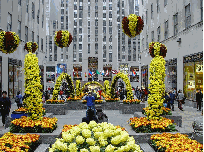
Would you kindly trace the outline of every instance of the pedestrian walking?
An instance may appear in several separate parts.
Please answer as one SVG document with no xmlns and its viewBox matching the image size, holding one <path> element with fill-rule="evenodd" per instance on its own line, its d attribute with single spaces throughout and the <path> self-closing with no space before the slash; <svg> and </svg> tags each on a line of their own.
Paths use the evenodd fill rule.
<svg viewBox="0 0 204 152">
<path fill-rule="evenodd" d="M 169 106 L 172 111 L 174 111 L 174 106 L 175 94 L 172 93 L 172 90 L 170 90 L 169 95 Z"/>
<path fill-rule="evenodd" d="M 20 92 L 19 90 L 16 96 L 17 99 L 18 97 L 19 101 L 17 104 L 18 109 L 22 107 L 23 105 L 23 99 L 22 101 L 23 97 Z"/>
<path fill-rule="evenodd" d="M 62 94 L 63 96 L 63 90 L 60 90 L 61 101 L 63 98 Z"/>
<path fill-rule="evenodd" d="M 200 88 L 199 90 L 196 94 L 197 110 L 200 111 L 201 111 L 201 104 L 203 97 L 203 93 L 202 95 Z M 198 108 L 199 108 L 199 109 L 198 110 Z"/>
<path fill-rule="evenodd" d="M 167 92 L 165 92 L 165 94 L 164 99 L 165 99 L 163 103 L 164 107 L 167 108 L 167 103 L 169 103 L 169 100 L 170 98 Z"/>
<path fill-rule="evenodd" d="M 182 104 L 182 103 L 184 99 L 184 93 L 183 95 L 182 90 L 179 90 L 178 95 L 178 108 L 182 111 L 183 111 Z"/>
<path fill-rule="evenodd" d="M 1 110 L 2 120 L 3 126 L 5 126 L 5 121 L 7 116 L 9 115 L 11 107 L 11 102 L 9 97 L 7 97 L 7 92 L 5 91 L 2 92 L 3 95 L 0 99 L 0 112 Z"/>
</svg>

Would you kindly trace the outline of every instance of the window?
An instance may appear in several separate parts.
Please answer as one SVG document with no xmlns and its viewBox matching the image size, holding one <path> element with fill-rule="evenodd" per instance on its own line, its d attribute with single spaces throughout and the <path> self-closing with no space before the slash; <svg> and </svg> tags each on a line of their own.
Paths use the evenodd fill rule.
<svg viewBox="0 0 204 152">
<path fill-rule="evenodd" d="M 160 25 L 157 29 L 157 37 L 158 35 L 157 41 L 160 42 Z"/>
<path fill-rule="evenodd" d="M 41 50 L 43 53 L 43 39 L 41 37 Z"/>
<path fill-rule="evenodd" d="M 95 43 L 95 54 L 98 54 L 98 43 Z"/>
<path fill-rule="evenodd" d="M 64 9 L 61 9 L 61 14 L 64 14 Z"/>
<path fill-rule="evenodd" d="M 178 13 L 177 13 L 173 16 L 174 18 L 174 36 L 177 35 L 178 31 Z"/>
<path fill-rule="evenodd" d="M 105 35 L 106 31 L 106 27 L 103 27 L 103 32 Z"/>
<path fill-rule="evenodd" d="M 109 14 L 109 18 L 112 18 L 112 11 L 110 11 Z"/>
<path fill-rule="evenodd" d="M 109 26 L 112 26 L 112 20 L 109 20 Z"/>
<path fill-rule="evenodd" d="M 74 18 L 77 18 L 77 12 L 74 12 Z"/>
<path fill-rule="evenodd" d="M 164 0 L 164 6 L 168 5 L 167 4 L 167 0 Z"/>
<path fill-rule="evenodd" d="M 88 26 L 90 26 L 90 21 L 88 21 Z"/>
<path fill-rule="evenodd" d="M 112 34 L 109 39 L 109 42 L 112 42 Z"/>
<path fill-rule="evenodd" d="M 82 28 L 79 28 L 79 34 L 82 34 Z"/>
<path fill-rule="evenodd" d="M 27 0 L 26 3 L 26 11 L 28 14 L 29 4 L 29 0 Z"/>
<path fill-rule="evenodd" d="M 68 16 L 66 16 L 66 22 L 68 25 Z"/>
<path fill-rule="evenodd" d="M 88 54 L 90 54 L 90 44 L 88 44 Z"/>
<path fill-rule="evenodd" d="M 95 35 L 99 34 L 98 33 L 98 30 L 95 30 Z"/>
<path fill-rule="evenodd" d="M 124 7 L 124 1 L 122 1 L 122 7 Z"/>
<path fill-rule="evenodd" d="M 157 12 L 158 14 L 160 10 L 159 5 L 159 0 L 157 0 Z"/>
<path fill-rule="evenodd" d="M 32 30 L 32 42 L 34 42 L 34 32 Z"/>
<path fill-rule="evenodd" d="M 203 21 L 203 0 L 200 0 L 200 4 L 201 14 L 201 21 Z"/>
<path fill-rule="evenodd" d="M 18 3 L 21 7 L 21 0 L 18 0 Z"/>
<path fill-rule="evenodd" d="M 8 14 L 8 18 L 7 21 L 8 19 L 7 27 L 7 31 L 12 31 L 12 16 L 9 12 Z"/>
<path fill-rule="evenodd" d="M 109 10 L 112 10 L 112 4 L 109 4 Z"/>
<path fill-rule="evenodd" d="M 112 62 L 112 53 L 109 53 L 109 62 Z"/>
<path fill-rule="evenodd" d="M 166 40 L 168 37 L 168 19 L 165 23 L 165 31 L 164 36 Z"/>
<path fill-rule="evenodd" d="M 39 47 L 39 35 L 37 35 L 37 43 Z"/>
<path fill-rule="evenodd" d="M 128 55 L 128 61 L 131 61 L 131 55 Z"/>
<path fill-rule="evenodd" d="M 18 31 L 19 39 L 21 39 L 21 23 L 22 22 L 18 21 Z"/>
<path fill-rule="evenodd" d="M 79 35 L 79 42 L 82 42 L 82 35 Z"/>
<path fill-rule="evenodd" d="M 44 21 L 44 13 L 42 16 L 42 27 L 43 29 Z"/>
<path fill-rule="evenodd" d="M 103 42 L 106 42 L 106 36 L 103 37 Z"/>
<path fill-rule="evenodd" d="M 125 60 L 125 55 L 122 55 L 122 59 Z"/>
<path fill-rule="evenodd" d="M 83 10 L 83 6 L 79 6 L 79 10 Z"/>
<path fill-rule="evenodd" d="M 190 4 L 188 4 L 185 8 L 185 27 L 188 28 L 191 26 L 191 17 L 190 8 Z"/>
<path fill-rule="evenodd" d="M 151 19 L 153 19 L 153 2 L 151 5 Z"/>
<path fill-rule="evenodd" d="M 103 13 L 103 18 L 106 18 L 106 13 Z"/>
<path fill-rule="evenodd" d="M 148 35 L 146 34 L 147 35 L 146 38 L 146 48 L 148 49 L 149 48 L 148 39 Z"/>
<path fill-rule="evenodd" d="M 98 17 L 98 12 L 95 12 L 95 17 Z"/>
<path fill-rule="evenodd" d="M 77 26 L 77 22 L 78 21 L 74 20 L 74 26 Z"/>
<path fill-rule="evenodd" d="M 82 53 L 79 53 L 79 62 L 82 62 Z"/>
<path fill-rule="evenodd" d="M 106 20 L 103 20 L 103 26 L 106 26 Z"/>
<path fill-rule="evenodd" d="M 103 58 L 106 58 L 106 50 L 103 50 Z M 106 61 L 105 60 L 105 62 L 106 62 Z"/>
<path fill-rule="evenodd" d="M 88 27 L 88 34 L 90 34 L 90 27 Z"/>
<path fill-rule="evenodd" d="M 79 50 L 82 50 L 82 44 L 79 44 Z"/>
<path fill-rule="evenodd" d="M 25 42 L 28 42 L 28 28 L 29 27 L 25 26 Z"/>
<path fill-rule="evenodd" d="M 95 22 L 95 26 L 98 26 L 98 19 L 96 19 Z"/>
<path fill-rule="evenodd" d="M 66 55 L 66 60 L 68 60 L 68 55 Z"/>
<path fill-rule="evenodd" d="M 103 6 L 103 10 L 106 10 L 106 6 Z"/>
<path fill-rule="evenodd" d="M 35 6 L 33 2 L 32 3 L 32 18 L 35 19 Z"/>
<path fill-rule="evenodd" d="M 42 0 L 42 4 L 44 5 L 44 0 Z"/>
<path fill-rule="evenodd" d="M 61 22 L 64 22 L 64 16 L 61 16 Z"/>
<path fill-rule="evenodd" d="M 109 34 L 112 34 L 112 27 L 109 27 Z"/>
<path fill-rule="evenodd" d="M 95 42 L 98 42 L 98 35 L 95 35 Z"/>
<path fill-rule="evenodd" d="M 79 19 L 79 26 L 82 26 L 82 19 Z"/>
<path fill-rule="evenodd" d="M 95 10 L 98 10 L 98 6 L 95 6 Z"/>
<path fill-rule="evenodd" d="M 79 13 L 79 18 L 83 18 L 83 10 L 80 10 Z"/>
<path fill-rule="evenodd" d="M 90 42 L 90 35 L 88 35 L 88 42 Z"/>
<path fill-rule="evenodd" d="M 61 23 L 61 29 L 64 29 L 64 23 Z"/>
<path fill-rule="evenodd" d="M 39 25 L 39 18 L 40 10 L 38 10 L 37 18 L 37 22 Z"/>
<path fill-rule="evenodd" d="M 154 31 L 152 31 L 151 34 L 152 42 L 154 42 Z"/>
<path fill-rule="evenodd" d="M 52 61 L 52 55 L 49 56 L 49 61 Z"/>
<path fill-rule="evenodd" d="M 143 4 L 143 0 L 142 1 L 142 6 Z"/>
<path fill-rule="evenodd" d="M 148 11 L 146 11 L 146 25 L 148 21 Z"/>
</svg>

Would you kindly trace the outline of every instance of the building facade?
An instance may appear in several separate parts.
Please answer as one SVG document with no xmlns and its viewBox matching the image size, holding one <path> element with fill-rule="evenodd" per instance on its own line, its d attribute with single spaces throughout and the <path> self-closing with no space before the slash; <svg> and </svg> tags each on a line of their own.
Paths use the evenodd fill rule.
<svg viewBox="0 0 204 152">
<path fill-rule="evenodd" d="M 27 52 L 24 48 L 25 43 L 29 41 L 37 42 L 39 47 L 36 53 L 38 58 L 41 71 L 40 73 L 43 86 L 44 86 L 44 76 L 45 56 L 46 40 L 45 42 L 46 36 L 45 15 L 45 9 L 44 0 L 17 0 L 19 1 L 13 0 L 0 0 L 0 12 L 1 16 L 0 21 L 0 29 L 4 31 L 10 31 L 15 32 L 19 35 L 20 41 L 21 39 L 19 46 L 15 52 L 11 54 L 5 54 L 0 51 L 0 72 L 0 91 L 7 91 L 10 98 L 16 97 L 17 91 L 21 91 L 24 95 L 24 75 L 23 71 L 24 63 L 24 59 Z"/>
<path fill-rule="evenodd" d="M 49 50 L 47 53 L 48 61 L 47 65 L 49 65 L 47 71 L 48 78 L 47 79 L 47 86 L 54 87 L 54 83 L 61 72 L 65 71 L 72 76 L 73 80 L 91 81 L 92 79 L 102 81 L 107 80 L 111 80 L 115 74 L 112 74 L 112 70 L 120 70 L 130 74 L 132 85 L 136 87 L 139 83 L 139 78 L 140 41 L 139 36 L 132 39 L 129 38 L 123 33 L 121 24 L 123 17 L 127 16 L 134 13 L 138 15 L 139 13 L 139 6 L 138 1 L 128 0 L 117 0 L 119 1 L 105 0 L 101 1 L 97 0 L 93 1 L 89 0 L 61 0 L 60 5 L 60 10 L 58 13 L 58 20 L 49 20 L 49 39 L 47 36 L 49 43 Z M 55 31 L 60 30 L 67 30 L 73 35 L 73 41 L 69 47 L 61 49 L 54 44 L 54 35 Z M 137 76 L 132 77 L 132 70 L 136 70 Z M 89 71 L 95 74 L 93 78 L 89 75 Z M 96 70 L 101 73 L 104 71 L 104 75 L 96 74 Z"/>
<path fill-rule="evenodd" d="M 166 90 L 174 88 L 178 91 L 178 90 L 182 90 L 187 98 L 191 100 L 195 100 L 195 94 L 198 89 L 203 90 L 203 30 L 203 7 L 202 0 L 190 0 L 180 1 L 160 0 L 152 1 L 144 0 L 140 0 L 139 4 L 140 4 L 139 14 L 144 20 L 145 25 L 143 31 L 140 36 L 142 53 L 141 56 L 141 61 L 142 65 L 148 65 L 148 69 L 152 58 L 150 56 L 148 52 L 149 43 L 153 41 L 162 43 L 166 45 L 167 49 L 167 55 L 165 58 L 166 62 L 166 82 L 165 80 Z"/>
</svg>

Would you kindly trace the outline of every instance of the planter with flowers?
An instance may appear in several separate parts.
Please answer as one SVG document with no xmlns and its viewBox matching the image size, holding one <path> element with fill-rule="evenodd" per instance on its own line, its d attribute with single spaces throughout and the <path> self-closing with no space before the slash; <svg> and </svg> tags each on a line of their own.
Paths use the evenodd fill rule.
<svg viewBox="0 0 204 152">
<path fill-rule="evenodd" d="M 9 54 L 15 52 L 13 51 L 17 51 L 16 50 L 19 45 L 20 40 L 18 34 L 17 36 L 15 32 L 9 32 L 1 31 L 0 34 L 0 49 L 2 52 L 7 54 L 8 52 Z"/>
<path fill-rule="evenodd" d="M 154 151 L 165 152 L 177 151 L 182 152 L 202 152 L 203 150 L 203 145 L 199 143 L 195 140 L 193 140 L 188 137 L 188 135 L 178 133 L 176 134 L 167 133 L 164 133 L 160 134 L 155 134 L 151 136 L 150 140 L 151 144 L 150 145 L 156 150 Z"/>
<path fill-rule="evenodd" d="M 64 100 L 55 100 L 49 99 L 51 100 L 47 100 L 46 102 L 47 103 L 42 106 L 46 109 L 47 113 L 53 113 L 55 115 L 65 115 L 65 108 L 66 110 Z"/>
<path fill-rule="evenodd" d="M 8 152 L 13 151 L 17 152 L 24 151 L 33 152 L 38 147 L 40 143 L 39 144 L 39 139 L 40 135 L 34 134 L 30 134 L 28 133 L 24 135 L 18 135 L 8 132 L 7 131 L 0 139 L 0 151 Z"/>
<path fill-rule="evenodd" d="M 95 104 L 102 104 L 103 102 L 103 100 L 95 100 L 95 102 L 94 100 Z M 82 103 L 85 104 L 88 102 L 85 100 L 83 100 Z"/>
<path fill-rule="evenodd" d="M 171 109 L 163 107 L 162 108 L 163 112 L 162 115 L 172 115 L 172 113 Z M 149 108 L 143 108 L 142 113 L 143 115 L 147 115 L 146 112 L 147 112 Z"/>
<path fill-rule="evenodd" d="M 96 122 L 92 121 L 88 124 L 84 123 L 81 123 L 77 126 L 73 127 L 69 130 L 65 132 L 62 132 L 62 139 L 57 139 L 57 141 L 51 146 L 53 147 L 49 149 L 50 152 L 59 151 L 80 151 L 89 152 L 112 151 L 118 152 L 121 151 L 129 151 L 142 152 L 139 145 L 135 144 L 135 141 L 133 137 L 129 137 L 129 135 L 126 131 L 122 131 L 122 129 L 112 125 L 113 124 L 107 123 L 103 123 L 97 124 Z"/>
<path fill-rule="evenodd" d="M 82 98 L 78 96 L 73 96 L 75 97 L 69 97 L 67 100 L 66 106 L 66 110 L 80 110 L 84 109 L 84 104 L 83 106 Z"/>
<path fill-rule="evenodd" d="M 47 104 L 64 104 L 64 100 L 55 100 L 49 99 L 51 100 L 47 100 L 46 103 Z"/>
</svg>

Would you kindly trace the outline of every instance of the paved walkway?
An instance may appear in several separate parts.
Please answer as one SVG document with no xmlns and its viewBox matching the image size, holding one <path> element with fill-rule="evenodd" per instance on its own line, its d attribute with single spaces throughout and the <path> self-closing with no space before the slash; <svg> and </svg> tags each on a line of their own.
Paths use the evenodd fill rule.
<svg viewBox="0 0 204 152">
<path fill-rule="evenodd" d="M 182 127 L 183 127 L 185 131 L 192 132 L 193 132 L 192 124 L 195 118 L 202 117 L 201 115 L 201 111 L 197 111 L 197 109 L 192 107 L 184 106 L 183 105 L 184 111 L 180 111 L 178 108 L 177 103 L 176 101 L 174 105 L 175 109 L 174 113 L 175 113 L 182 116 Z M 86 113 L 86 111 L 84 110 L 69 110 L 68 114 L 66 115 L 53 115 L 58 118 L 58 123 L 61 124 L 72 124 L 72 125 L 81 123 L 82 121 L 82 117 L 85 117 Z M 114 125 L 119 125 L 123 126 L 127 122 L 130 117 L 134 117 L 134 115 L 132 114 L 121 114 L 120 115 L 119 110 L 104 110 L 104 113 L 108 116 L 109 120 L 108 122 L 113 124 Z M 12 111 L 13 111 L 18 108 L 15 102 L 12 105 L 10 115 L 11 116 Z M 4 129 L 2 122 L 2 118 L 0 116 L 0 130 Z M 147 106 L 147 102 L 145 102 L 146 107 Z"/>
</svg>

